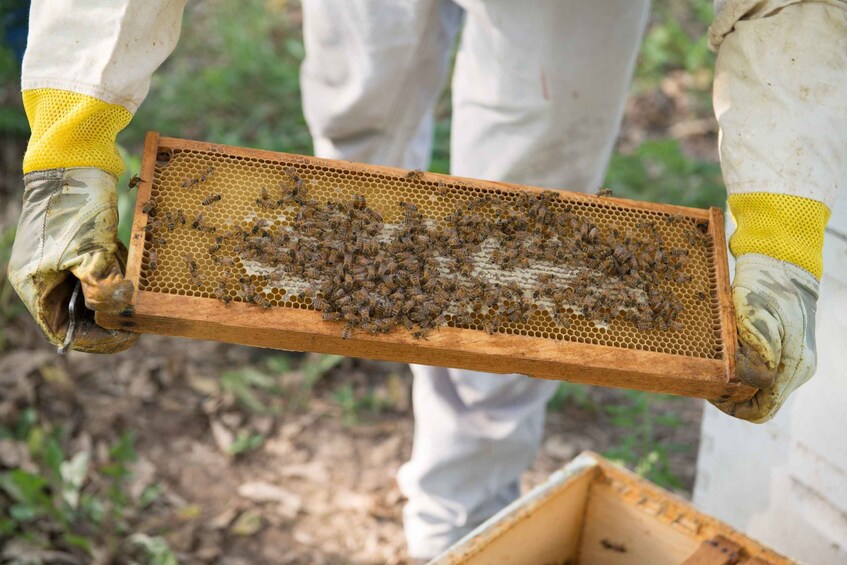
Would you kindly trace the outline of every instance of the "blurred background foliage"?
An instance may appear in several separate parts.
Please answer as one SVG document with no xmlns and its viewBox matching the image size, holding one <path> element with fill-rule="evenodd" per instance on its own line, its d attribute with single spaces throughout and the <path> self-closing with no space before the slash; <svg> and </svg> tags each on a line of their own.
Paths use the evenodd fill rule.
<svg viewBox="0 0 847 565">
<path fill-rule="evenodd" d="M 128 169 L 120 181 L 121 238 L 127 241 L 135 195 L 124 188 L 130 176 L 138 172 L 145 131 L 157 130 L 167 135 L 295 153 L 311 153 L 311 144 L 301 109 L 298 72 L 304 54 L 299 3 L 282 0 L 235 2 L 208 0 L 187 5 L 180 44 L 154 77 L 148 99 L 118 141 Z M 706 47 L 705 30 L 711 18 L 711 0 L 657 0 L 643 46 L 622 133 L 605 181 L 617 196 L 692 206 L 723 205 L 724 191 L 714 149 L 716 134 L 709 94 L 715 55 Z M 126 493 L 127 470 L 135 456 L 132 435 L 120 435 L 96 463 L 69 451 L 62 422 L 49 422 L 29 407 L 10 425 L 0 426 L 0 440 L 27 446 L 32 467 L 0 473 L 0 499 L 12 503 L 0 509 L 0 537 L 32 536 L 47 544 L 90 555 L 94 546 L 108 546 L 156 563 L 176 562 L 163 539 L 132 531 L 131 521 L 157 500 L 156 486 L 130 497 Z M 665 440 L 670 432 L 681 425 L 680 418 L 659 408 L 668 406 L 668 397 L 634 392 L 622 393 L 609 405 L 596 388 L 564 383 L 550 404 L 550 411 L 583 410 L 602 415 L 607 425 L 619 429 L 619 442 L 605 453 L 669 489 L 683 488 L 669 461 L 677 453 L 694 459 L 697 445 L 678 445 Z M 0 217 L 0 356 L 5 352 L 8 328 L 24 311 L 5 278 L 21 193 L 19 164 L 29 131 L 18 91 L 21 11 L 27 3 L 17 0 L 0 0 L 0 209 L 5 211 Z M 261 366 L 236 369 L 222 374 L 221 385 L 243 411 L 261 414 L 280 414 L 281 407 L 303 411 L 319 378 L 338 365 L 340 358 L 325 356 L 301 363 L 282 353 Z M 389 404 L 375 390 L 342 383 L 328 396 L 340 409 L 345 425 L 354 426 L 366 415 L 382 413 Z M 438 103 L 432 171 L 449 171 L 450 91 Z M 306 376 L 297 390 L 284 400 L 275 378 L 295 367 Z M 251 431 L 237 436 L 229 448 L 233 456 L 260 448 L 263 434 Z M 49 535 L 29 527 L 33 522 L 50 522 Z"/>
</svg>

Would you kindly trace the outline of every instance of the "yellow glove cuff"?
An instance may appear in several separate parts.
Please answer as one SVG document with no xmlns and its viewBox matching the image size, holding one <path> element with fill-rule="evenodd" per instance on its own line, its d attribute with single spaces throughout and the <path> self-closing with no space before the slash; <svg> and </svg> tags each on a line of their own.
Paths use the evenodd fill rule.
<svg viewBox="0 0 847 565">
<path fill-rule="evenodd" d="M 130 122 L 132 114 L 122 106 L 105 102 L 89 96 L 68 91 L 46 88 L 23 91 L 23 100 L 32 133 L 23 162 L 23 173 L 59 168 L 92 167 L 107 171 L 117 177 L 123 172 L 124 166 L 115 144 L 117 134 Z"/>
<path fill-rule="evenodd" d="M 750 193 L 729 195 L 729 206 L 738 228 L 730 239 L 730 249 L 735 257 L 751 253 L 763 254 L 798 266 L 808 271 L 820 281 L 823 269 L 822 251 L 825 228 L 831 213 L 824 203 L 803 197 L 773 193 Z"/>
</svg>

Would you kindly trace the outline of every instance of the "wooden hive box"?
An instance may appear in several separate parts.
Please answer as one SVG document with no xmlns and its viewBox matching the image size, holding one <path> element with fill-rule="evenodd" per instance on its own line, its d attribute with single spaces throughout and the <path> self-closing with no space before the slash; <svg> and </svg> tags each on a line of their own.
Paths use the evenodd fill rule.
<svg viewBox="0 0 847 565">
<path fill-rule="evenodd" d="M 105 327 L 290 350 L 318 352 L 461 368 L 498 373 L 520 373 L 538 377 L 707 398 L 745 400 L 756 392 L 735 377 L 736 332 L 729 286 L 723 219 L 720 209 L 703 210 L 561 191 L 553 205 L 604 230 L 635 230 L 646 223 L 669 245 L 687 249 L 689 281 L 665 283 L 681 300 L 680 330 L 640 329 L 620 315 L 600 325 L 568 309 L 567 328 L 556 322 L 543 307 L 526 323 L 506 324 L 489 335 L 483 318 L 443 326 L 423 339 L 414 339 L 404 327 L 385 334 L 356 333 L 342 340 L 341 323 L 324 321 L 302 292 L 310 280 L 290 280 L 285 284 L 268 284 L 266 275 L 245 259 L 236 257 L 233 277 L 253 281 L 272 308 L 265 310 L 244 301 L 233 284 L 227 291 L 231 303 L 225 305 L 215 297 L 214 282 L 223 269 L 207 251 L 217 235 L 190 227 L 195 214 L 202 211 L 204 222 L 220 226 L 251 225 L 263 212 L 259 203 L 263 188 L 290 183 L 294 173 L 318 200 L 350 201 L 357 193 L 366 197 L 368 205 L 382 214 L 386 225 L 403 220 L 397 202 L 413 202 L 425 217 L 438 218 L 470 199 L 491 196 L 508 203 L 543 189 L 469 179 L 162 137 L 152 132 L 147 135 L 130 245 L 127 277 L 137 285 L 132 316 L 97 315 L 97 322 Z M 205 282 L 193 285 L 184 260 L 186 253 L 194 257 Z M 279 230 L 292 221 L 282 213 L 272 221 Z M 144 205 L 155 201 L 157 218 L 145 212 Z M 205 207 L 202 202 L 215 193 L 222 199 Z M 498 277 L 502 274 L 486 266 L 485 276 Z M 155 250 L 156 268 L 151 268 L 151 250 Z M 178 212 L 187 222 L 172 222 Z M 690 242 L 696 229 L 700 233 L 698 241 Z M 162 223 L 176 223 L 169 231 Z"/>
<path fill-rule="evenodd" d="M 724 523 L 694 509 L 689 503 L 593 453 L 584 452 L 549 479 L 503 510 L 430 563 L 441 565 L 523 565 L 550 564 L 679 565 L 781 565 L 794 563 Z"/>
</svg>

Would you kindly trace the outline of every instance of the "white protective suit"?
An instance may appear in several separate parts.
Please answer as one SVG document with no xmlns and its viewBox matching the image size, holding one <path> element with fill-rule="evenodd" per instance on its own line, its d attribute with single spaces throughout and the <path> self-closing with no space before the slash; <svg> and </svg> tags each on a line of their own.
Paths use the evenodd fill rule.
<svg viewBox="0 0 847 565">
<path fill-rule="evenodd" d="M 647 0 L 584 1 L 570 0 L 406 0 L 306 0 L 304 4 L 307 58 L 301 71 L 305 110 L 318 155 L 412 168 L 428 168 L 435 103 L 448 75 L 454 38 L 465 22 L 453 81 L 452 170 L 453 174 L 590 192 L 600 186 L 619 124 L 649 6 Z M 845 49 L 830 32 L 843 24 L 841 2 L 756 2 L 741 0 L 727 2 L 718 15 L 713 35 L 728 69 L 739 69 L 749 80 L 731 82 L 720 124 L 743 137 L 745 123 L 756 125 L 779 116 L 764 138 L 722 139 L 724 170 L 729 192 L 765 190 L 815 199 L 830 206 L 844 174 L 845 97 L 834 94 L 829 74 L 843 74 Z M 435 555 L 517 496 L 520 473 L 531 463 L 542 435 L 545 405 L 558 383 L 506 376 L 415 366 L 414 402 L 416 427 L 412 460 L 402 468 L 398 480 L 409 500 L 404 517 L 410 553 L 415 558 Z M 144 2 L 137 0 L 60 0 L 33 3 L 30 38 L 21 80 L 24 91 L 58 90 L 89 96 L 134 112 L 147 94 L 151 74 L 176 45 L 184 1 Z M 802 73 L 812 73 L 808 104 L 820 105 L 819 121 L 810 121 L 799 100 L 768 96 L 761 86 L 777 79 L 794 81 Z M 778 45 L 780 49 L 806 48 L 800 69 L 759 67 L 755 47 Z M 847 412 L 821 400 L 791 403 L 791 413 L 804 409 L 808 422 L 827 409 L 826 429 L 834 434 L 847 423 Z M 745 452 L 762 452 L 753 471 L 710 480 L 734 485 L 761 480 L 772 462 L 766 449 L 747 443 Z M 826 301 L 845 294 L 825 277 L 820 322 L 835 327 Z M 810 61 L 807 50 L 820 38 L 835 41 L 838 51 Z M 847 471 L 847 455 L 828 446 L 831 468 Z M 844 349 L 829 345 L 832 357 L 821 356 L 822 371 L 831 370 Z M 744 522 L 743 512 L 725 504 L 716 515 Z M 70 166 L 54 155 L 46 155 L 43 168 Z M 754 34 L 748 46 L 736 41 L 743 29 Z M 843 481 L 836 508 L 846 509 Z M 717 417 L 710 413 L 703 427 L 708 434 Z M 732 423 L 741 430 L 762 429 L 745 422 Z M 780 21 L 784 27 L 796 19 L 799 29 L 767 25 Z M 730 444 L 723 434 L 712 443 Z M 779 509 L 793 501 L 781 497 Z M 701 479 L 697 492 L 708 494 Z M 828 389 L 822 378 L 814 386 Z M 83 161 L 76 166 L 102 166 Z"/>
<path fill-rule="evenodd" d="M 847 110 L 844 76 L 847 71 L 847 10 L 837 2 L 799 5 L 795 2 L 766 2 L 756 16 L 762 18 L 738 23 L 720 46 L 715 83 L 715 108 L 722 127 L 738 97 L 769 102 L 759 105 L 761 115 L 746 113 L 728 119 L 765 123 L 763 129 L 738 124 L 739 131 L 765 130 L 768 140 L 721 140 L 721 156 L 726 186 L 751 191 L 768 188 L 789 193 L 806 194 L 830 204 L 832 211 L 824 242 L 824 267 L 816 322 L 817 368 L 815 377 L 791 396 L 774 419 L 760 426 L 727 417 L 707 404 L 703 422 L 694 498 L 696 506 L 794 558 L 813 564 L 847 564 L 847 439 L 841 436 L 847 428 L 847 381 L 843 372 L 847 362 L 847 195 L 841 186 L 847 174 L 847 146 L 842 139 Z M 726 88 L 725 75 L 747 73 L 753 69 L 769 80 L 749 83 L 746 92 Z M 732 18 L 719 12 L 710 38 L 717 44 L 732 27 Z M 795 83 L 800 99 L 779 96 L 775 105 L 773 91 Z M 813 122 L 802 108 L 809 103 L 825 108 Z M 792 53 L 792 57 L 775 63 L 767 54 L 775 49 Z M 836 94 L 829 85 L 839 75 L 842 88 Z M 742 145 L 761 148 L 754 155 Z"/>
</svg>

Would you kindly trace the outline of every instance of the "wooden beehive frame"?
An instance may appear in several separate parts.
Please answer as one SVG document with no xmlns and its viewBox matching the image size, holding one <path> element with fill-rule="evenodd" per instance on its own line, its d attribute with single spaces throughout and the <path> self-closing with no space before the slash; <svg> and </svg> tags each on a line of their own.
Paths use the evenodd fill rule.
<svg viewBox="0 0 847 565">
<path fill-rule="evenodd" d="M 322 322 L 318 311 L 280 307 L 265 311 L 239 301 L 225 306 L 215 299 L 141 290 L 134 297 L 134 315 L 127 317 L 97 314 L 97 323 L 109 328 L 213 340 L 280 349 L 331 353 L 351 356 L 445 366 L 500 373 L 522 373 L 535 377 L 670 393 L 712 399 L 745 400 L 756 391 L 737 382 L 734 365 L 736 334 L 729 284 L 722 212 L 718 209 L 703 210 L 610 198 L 618 206 L 708 221 L 708 235 L 714 246 L 715 297 L 718 303 L 721 358 L 707 358 L 526 336 L 446 327 L 430 334 L 427 340 L 416 340 L 402 330 L 385 335 L 355 334 L 351 339 L 342 339 L 337 324 Z M 287 162 L 360 171 L 383 178 L 404 178 L 409 171 L 168 138 L 152 132 L 147 135 L 131 239 L 127 277 L 141 287 L 147 216 L 141 209 L 154 190 L 158 158 L 174 151 L 194 151 L 271 163 Z M 539 192 L 543 189 L 424 173 L 424 179 L 434 182 L 449 182 L 507 192 L 522 191 Z M 567 197 L 574 201 L 594 199 L 598 197 L 568 192 Z"/>
</svg>

